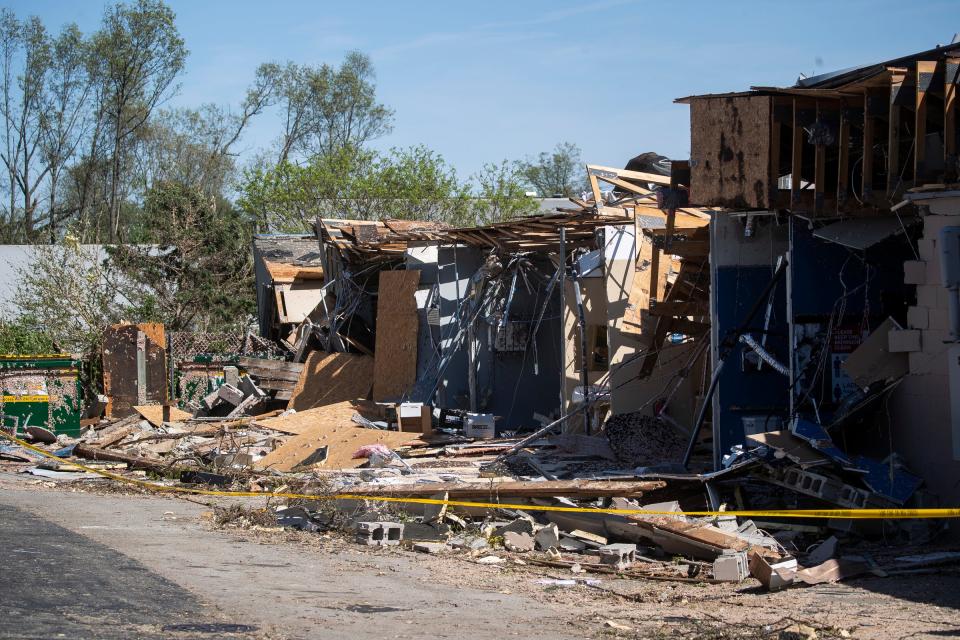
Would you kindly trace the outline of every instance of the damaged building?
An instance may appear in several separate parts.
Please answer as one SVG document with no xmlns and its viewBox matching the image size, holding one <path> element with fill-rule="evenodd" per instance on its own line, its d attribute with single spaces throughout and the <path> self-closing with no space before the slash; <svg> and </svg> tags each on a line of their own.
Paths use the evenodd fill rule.
<svg viewBox="0 0 960 640">
<path fill-rule="evenodd" d="M 725 209 L 713 214 L 709 228 L 712 385 L 707 397 L 712 415 L 713 466 L 718 469 L 760 444 L 796 461 L 801 469 L 774 473 L 770 481 L 844 507 L 952 504 L 957 502 L 960 380 L 957 376 L 957 235 L 958 229 L 956 96 L 960 45 L 951 45 L 879 63 L 803 79 L 789 87 L 755 87 L 745 92 L 687 97 L 678 101 L 690 105 L 691 151 L 690 165 L 674 165 L 673 179 L 689 186 L 689 203 Z"/>
</svg>

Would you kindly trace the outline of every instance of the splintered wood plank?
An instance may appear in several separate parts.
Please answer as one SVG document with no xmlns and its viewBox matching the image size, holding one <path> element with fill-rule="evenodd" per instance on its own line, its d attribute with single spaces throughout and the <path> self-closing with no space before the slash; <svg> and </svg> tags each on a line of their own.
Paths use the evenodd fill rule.
<svg viewBox="0 0 960 640">
<path fill-rule="evenodd" d="M 776 103 L 771 107 L 770 128 L 770 174 L 768 180 L 768 204 L 771 209 L 776 208 L 779 194 L 779 163 L 781 148 L 781 124 L 776 117 Z"/>
<path fill-rule="evenodd" d="M 815 167 L 814 190 L 815 190 L 814 207 L 817 214 L 822 213 L 824 204 L 826 173 L 826 145 L 822 142 L 818 142 L 815 146 Z M 816 121 L 820 124 L 823 115 L 819 101 L 816 106 Z"/>
<path fill-rule="evenodd" d="M 838 181 L 837 182 L 836 207 L 837 213 L 846 204 L 849 185 L 849 171 L 850 121 L 842 110 L 841 115 L 839 135 Z"/>
<path fill-rule="evenodd" d="M 947 58 L 945 66 L 944 107 L 944 141 L 945 165 L 949 170 L 955 163 L 957 155 L 957 135 L 956 118 L 957 96 L 957 86 L 960 81 L 960 58 Z M 954 170 L 951 178 L 956 176 Z"/>
<path fill-rule="evenodd" d="M 891 197 L 900 187 L 900 127 L 901 107 L 898 101 L 905 78 L 905 73 L 891 73 L 889 101 L 887 172 L 888 176 L 887 193 Z"/>
<path fill-rule="evenodd" d="M 419 324 L 415 295 L 420 279 L 420 270 L 411 270 L 385 271 L 380 273 L 379 290 L 377 308 L 377 331 L 374 358 L 373 383 L 373 397 L 375 401 L 398 400 L 413 386 L 416 379 L 417 351 Z"/>
<path fill-rule="evenodd" d="M 592 193 L 594 197 L 594 203 L 598 206 L 602 206 L 602 194 L 597 177 L 591 173 L 588 173 L 588 178 Z"/>
<path fill-rule="evenodd" d="M 927 180 L 927 169 L 925 160 L 926 154 L 927 104 L 926 94 L 930 88 L 937 64 L 935 61 L 918 61 L 916 69 L 915 116 L 914 133 L 915 137 L 914 162 L 914 185 L 918 185 Z"/>
<path fill-rule="evenodd" d="M 799 120 L 799 111 L 798 100 L 794 98 L 793 103 L 792 136 L 791 188 L 790 186 L 792 207 L 798 206 L 800 202 L 800 194 L 802 162 L 803 130 Z"/>
</svg>

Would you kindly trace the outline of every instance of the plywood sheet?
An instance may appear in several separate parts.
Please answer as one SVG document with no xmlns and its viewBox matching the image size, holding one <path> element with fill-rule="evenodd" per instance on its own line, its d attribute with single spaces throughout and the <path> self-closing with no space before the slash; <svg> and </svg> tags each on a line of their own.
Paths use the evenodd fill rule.
<svg viewBox="0 0 960 640">
<path fill-rule="evenodd" d="M 304 266 L 264 260 L 264 265 L 273 280 L 274 284 L 291 283 L 295 280 L 324 280 L 323 270 L 321 266 Z"/>
<path fill-rule="evenodd" d="M 691 101 L 691 175 L 690 196 L 691 204 L 703 206 L 766 208 L 771 176 L 770 165 L 771 109 L 772 99 L 768 96 L 741 96 L 698 99 Z"/>
<path fill-rule="evenodd" d="M 308 358 L 300 374 L 299 380 L 293 390 L 288 407 L 300 411 L 350 400 L 365 399 L 369 396 L 374 379 L 374 359 L 365 355 L 342 353 L 327 353 L 315 350 Z"/>
<path fill-rule="evenodd" d="M 392 448 L 418 441 L 412 434 L 363 428 L 352 422 L 351 418 L 357 411 L 356 405 L 348 401 L 307 410 L 283 417 L 259 421 L 259 425 L 289 433 L 300 433 L 253 465 L 259 470 L 293 471 L 300 463 L 322 446 L 328 446 L 328 458 L 318 466 L 331 469 L 356 468 L 364 463 L 365 459 L 352 459 L 353 455 L 361 446 L 380 443 Z"/>
<path fill-rule="evenodd" d="M 163 405 L 147 405 L 133 406 L 134 410 L 138 413 L 151 424 L 159 428 L 163 421 Z M 170 407 L 168 422 L 182 422 L 192 417 L 193 415 L 176 407 Z"/>
<path fill-rule="evenodd" d="M 421 272 L 416 270 L 381 271 L 379 286 L 377 317 L 377 330 L 373 382 L 373 400 L 378 401 L 397 400 L 411 389 L 416 379 L 417 348 L 419 324 L 415 296 Z"/>
</svg>

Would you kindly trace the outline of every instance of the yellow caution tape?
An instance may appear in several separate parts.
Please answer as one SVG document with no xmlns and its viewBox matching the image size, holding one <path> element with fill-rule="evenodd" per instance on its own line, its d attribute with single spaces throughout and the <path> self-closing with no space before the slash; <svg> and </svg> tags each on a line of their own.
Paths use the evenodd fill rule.
<svg viewBox="0 0 960 640">
<path fill-rule="evenodd" d="M 328 500 L 362 500 L 416 504 L 442 505 L 490 509 L 510 509 L 530 511 L 681 517 L 685 516 L 700 517 L 730 516 L 752 518 L 882 519 L 923 519 L 960 518 L 960 508 L 934 508 L 882 509 L 872 508 L 848 509 L 739 510 L 719 511 L 655 511 L 643 509 L 629 509 L 574 507 L 466 501 L 444 499 L 382 496 L 346 493 L 326 495 L 257 491 L 222 491 L 162 485 L 122 476 L 99 469 L 89 467 L 73 460 L 63 459 L 0 430 L 0 436 L 43 456 L 91 473 L 120 482 L 159 492 L 230 497 L 267 497 L 293 499 Z M 496 493 L 495 484 L 491 488 L 491 495 Z"/>
<path fill-rule="evenodd" d="M 12 403 L 45 402 L 49 401 L 49 395 L 4 395 L 1 400 L 5 403 Z"/>
</svg>

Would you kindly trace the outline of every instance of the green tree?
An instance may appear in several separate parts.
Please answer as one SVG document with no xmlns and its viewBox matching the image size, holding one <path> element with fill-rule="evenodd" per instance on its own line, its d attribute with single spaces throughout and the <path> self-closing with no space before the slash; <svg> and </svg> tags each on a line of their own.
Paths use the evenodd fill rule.
<svg viewBox="0 0 960 640">
<path fill-rule="evenodd" d="M 349 52 L 339 68 L 324 64 L 319 66 L 301 65 L 289 62 L 284 67 L 274 64 L 262 65 L 258 72 L 259 77 L 272 80 L 277 85 L 277 95 L 283 120 L 283 132 L 279 142 L 278 165 L 297 155 L 304 158 L 331 154 L 343 147 L 361 147 L 368 142 L 389 133 L 392 129 L 393 111 L 376 100 L 375 73 L 369 57 L 358 51 Z"/>
<path fill-rule="evenodd" d="M 120 238 L 120 223 L 123 194 L 122 189 L 126 169 L 125 146 L 148 120 L 156 107 L 175 89 L 174 81 L 184 67 L 187 51 L 176 27 L 174 12 L 159 0 L 139 0 L 133 5 L 116 4 L 105 12 L 101 29 L 92 37 L 91 74 L 100 87 L 100 98 L 111 136 L 111 169 L 109 193 L 110 237 L 112 242 Z"/>
<path fill-rule="evenodd" d="M 33 354 L 47 354 L 56 352 L 57 348 L 53 339 L 46 333 L 37 329 L 37 321 L 27 317 L 20 317 L 12 320 L 0 319 L 0 354 L 28 355 Z"/>
<path fill-rule="evenodd" d="M 535 211 L 538 203 L 525 195 L 518 172 L 506 162 L 488 166 L 471 180 L 461 180 L 454 169 L 439 154 L 421 146 L 381 153 L 371 150 L 345 147 L 314 157 L 303 165 L 281 163 L 273 167 L 248 170 L 241 184 L 238 204 L 257 224 L 260 231 L 305 231 L 317 217 L 371 220 L 390 218 L 434 221 L 466 226 L 500 220 Z"/>
<path fill-rule="evenodd" d="M 518 169 L 527 183 L 542 197 L 568 197 L 575 196 L 585 188 L 585 171 L 581 161 L 581 151 L 577 145 L 567 142 L 559 143 L 551 152 L 542 152 L 534 159 L 529 158 L 518 163 Z"/>
<path fill-rule="evenodd" d="M 98 351 L 104 328 L 123 319 L 138 320 L 130 315 L 131 297 L 139 294 L 139 287 L 125 280 L 111 264 L 102 248 L 78 243 L 73 237 L 67 236 L 61 244 L 37 246 L 34 261 L 17 271 L 17 279 L 20 284 L 15 300 L 23 317 L 32 319 L 37 330 L 48 336 L 61 350 L 81 354 L 94 354 Z"/>
<path fill-rule="evenodd" d="M 539 203 L 537 199 L 527 196 L 524 186 L 524 177 L 515 163 L 504 161 L 498 164 L 488 163 L 474 176 L 477 197 L 474 201 L 473 214 L 466 223 L 482 225 L 498 222 L 536 213 L 539 209 Z"/>
<path fill-rule="evenodd" d="M 210 331 L 239 329 L 246 326 L 256 306 L 250 245 L 252 228 L 245 216 L 226 201 L 206 194 L 194 186 L 170 182 L 154 185 L 147 193 L 142 211 L 130 227 L 130 238 L 133 243 L 108 247 L 112 262 L 126 280 L 137 285 L 140 292 L 131 298 L 131 314 L 140 321 L 159 321 L 174 331 L 185 330 Z"/>
</svg>

